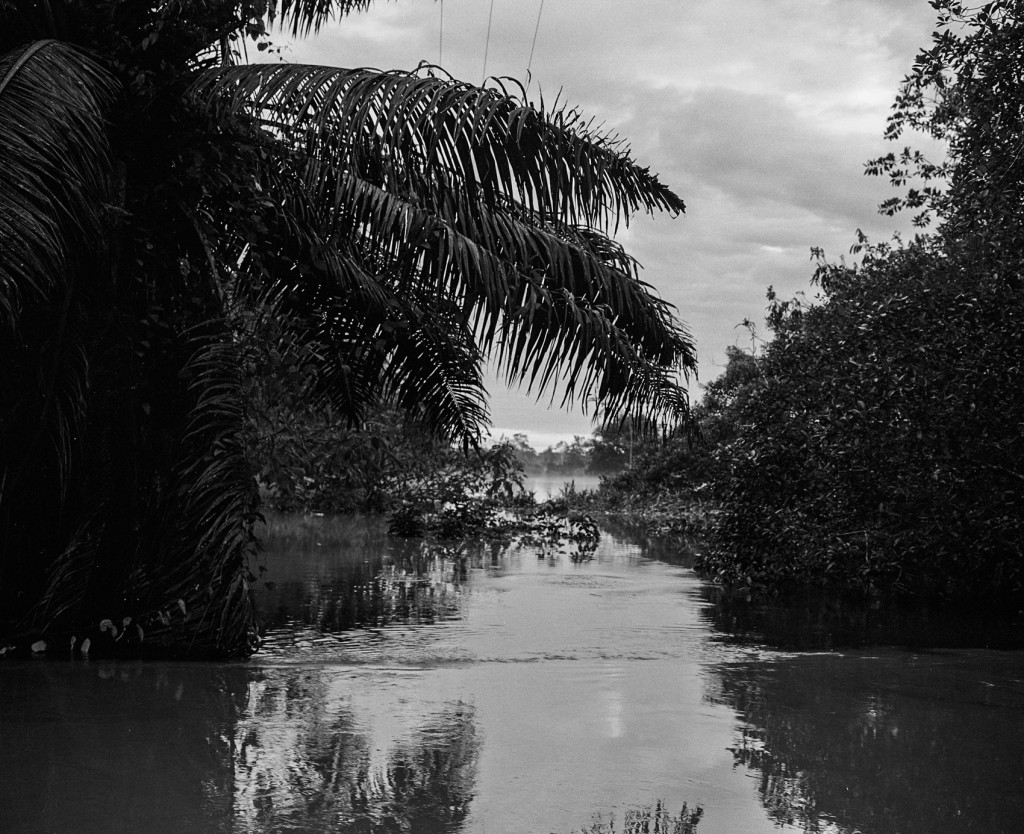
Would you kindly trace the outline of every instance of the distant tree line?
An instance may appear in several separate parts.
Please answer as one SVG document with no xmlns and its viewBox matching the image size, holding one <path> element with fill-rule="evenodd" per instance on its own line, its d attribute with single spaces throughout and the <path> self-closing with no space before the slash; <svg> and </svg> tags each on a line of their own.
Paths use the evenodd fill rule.
<svg viewBox="0 0 1024 834">
<path fill-rule="evenodd" d="M 528 434 L 516 433 L 508 441 L 527 474 L 570 474 L 615 475 L 626 469 L 630 464 L 633 447 L 632 432 L 628 423 L 621 428 L 598 428 L 589 437 L 575 436 L 572 441 L 560 441 L 538 452 L 529 443 Z"/>
</svg>

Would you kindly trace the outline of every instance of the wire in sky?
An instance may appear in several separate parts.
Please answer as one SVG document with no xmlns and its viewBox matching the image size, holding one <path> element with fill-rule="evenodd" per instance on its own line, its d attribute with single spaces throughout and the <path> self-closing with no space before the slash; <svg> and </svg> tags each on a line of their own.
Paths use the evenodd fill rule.
<svg viewBox="0 0 1024 834">
<path fill-rule="evenodd" d="M 544 0 L 541 0 L 538 12 L 538 14 L 529 57 L 527 69 L 527 75 L 529 79 L 536 44 L 538 36 L 540 23 L 544 5 Z"/>
<path fill-rule="evenodd" d="M 491 27 L 493 16 L 494 0 L 490 0 L 490 7 L 488 21 L 486 40 L 481 85 L 483 85 L 486 79 L 486 73 L 489 49 L 489 45 L 491 34 Z"/>
<path fill-rule="evenodd" d="M 443 65 L 443 36 L 444 14 L 444 0 L 440 0 L 440 15 L 439 38 L 439 53 L 438 66 Z"/>
</svg>

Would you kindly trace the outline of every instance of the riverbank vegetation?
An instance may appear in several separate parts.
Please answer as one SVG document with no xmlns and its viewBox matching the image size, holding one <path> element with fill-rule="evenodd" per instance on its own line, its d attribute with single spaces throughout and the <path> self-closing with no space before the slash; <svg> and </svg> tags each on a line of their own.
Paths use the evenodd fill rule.
<svg viewBox="0 0 1024 834">
<path fill-rule="evenodd" d="M 997 2 L 971 9 L 958 2 L 935 2 L 940 26 L 900 89 L 886 134 L 893 141 L 914 128 L 947 145 L 946 160 L 936 164 L 911 148 L 872 161 L 867 173 L 887 177 L 903 192 L 881 206 L 884 211 L 914 210 L 921 232 L 912 240 L 873 244 L 860 237 L 852 248 L 853 262 L 831 262 L 816 252 L 815 297 L 782 300 L 770 290 L 767 322 L 773 338 L 754 354 L 732 349 L 724 376 L 707 386 L 703 401 L 694 411 L 697 433 L 651 447 L 631 472 L 601 488 L 604 495 L 638 501 L 714 502 L 697 568 L 707 576 L 731 586 L 776 592 L 812 584 L 837 590 L 966 601 L 1018 610 L 1024 603 L 1024 299 L 1021 282 L 1024 246 L 1024 50 L 1024 2 Z"/>
<path fill-rule="evenodd" d="M 705 536 L 697 565 L 705 575 L 730 586 L 772 592 L 801 586 L 975 601 L 1018 609 L 1024 602 L 1024 296 L 1021 291 L 1024 244 L 1024 0 L 967 7 L 954 0 L 936 0 L 939 28 L 898 92 L 886 138 L 917 129 L 948 147 L 943 163 L 908 148 L 868 163 L 900 190 L 882 210 L 914 212 L 920 235 L 883 244 L 857 237 L 849 264 L 815 252 L 814 298 L 768 298 L 769 341 L 755 351 L 730 350 L 727 368 L 691 410 L 684 381 L 696 364 L 689 334 L 611 235 L 636 212 L 682 212 L 684 204 L 613 136 L 597 132 L 573 110 L 536 107 L 513 85 L 465 85 L 436 68 L 390 73 L 247 62 L 247 48 L 269 51 L 273 25 L 307 34 L 371 1 L 154 3 L 0 2 L 0 472 L 0 635 L 4 646 L 130 642 L 201 654 L 241 655 L 256 645 L 249 572 L 261 505 L 329 512 L 369 508 L 393 511 L 396 529 L 435 529 L 449 536 L 484 523 L 479 501 L 515 500 L 522 464 L 553 472 L 610 472 L 598 494 L 563 496 L 564 510 L 596 509 L 664 533 Z M 529 458 L 524 442 L 480 450 L 488 418 L 482 367 L 490 357 L 507 380 L 544 393 L 560 380 L 568 402 L 593 405 L 609 429 Z"/>
</svg>

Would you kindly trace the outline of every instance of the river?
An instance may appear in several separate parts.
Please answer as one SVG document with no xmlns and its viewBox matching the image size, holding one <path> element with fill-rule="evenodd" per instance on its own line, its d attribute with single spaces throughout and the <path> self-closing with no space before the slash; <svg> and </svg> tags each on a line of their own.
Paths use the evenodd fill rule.
<svg viewBox="0 0 1024 834">
<path fill-rule="evenodd" d="M 588 473 L 534 473 L 528 475 L 524 482 L 524 489 L 534 494 L 535 499 L 539 502 L 552 498 L 556 498 L 568 490 L 579 492 L 586 490 L 598 490 L 602 476 Z"/>
<path fill-rule="evenodd" d="M 688 554 L 605 534 L 593 558 L 574 561 L 569 553 L 482 545 L 464 550 L 388 538 L 378 520 L 273 519 L 258 600 L 267 633 L 262 651 L 248 661 L 220 663 L 37 660 L 0 662 L 0 832 L 434 832 L 448 834 L 694 831 L 703 834 L 817 831 L 833 834 L 1018 833 L 1024 818 L 1024 655 L 1004 630 L 840 606 L 754 607 L 742 601 L 723 601 L 688 569 Z"/>
</svg>

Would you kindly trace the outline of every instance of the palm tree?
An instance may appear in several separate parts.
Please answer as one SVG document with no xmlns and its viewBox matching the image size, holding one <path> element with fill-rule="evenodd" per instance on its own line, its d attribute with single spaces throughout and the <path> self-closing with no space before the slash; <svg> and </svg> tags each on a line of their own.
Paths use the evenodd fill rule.
<svg viewBox="0 0 1024 834">
<path fill-rule="evenodd" d="M 693 345 L 671 308 L 640 280 L 635 262 L 611 237 L 637 211 L 682 213 L 683 203 L 610 135 L 597 133 L 572 109 L 529 104 L 512 81 L 472 87 L 435 68 L 393 72 L 245 63 L 246 44 L 264 45 L 269 26 L 306 34 L 371 4 L 361 0 L 0 0 L 0 410 L 0 631 L 16 643 L 120 640 L 211 654 L 245 654 L 255 643 L 246 572 L 259 505 L 246 448 L 250 380 L 302 366 L 311 396 L 358 422 L 366 408 L 395 402 L 443 437 L 474 443 L 488 418 L 482 364 L 491 357 L 509 381 L 545 393 L 560 379 L 567 401 L 596 401 L 610 417 L 684 414 L 687 400 L 679 379 L 694 368 Z"/>
</svg>

